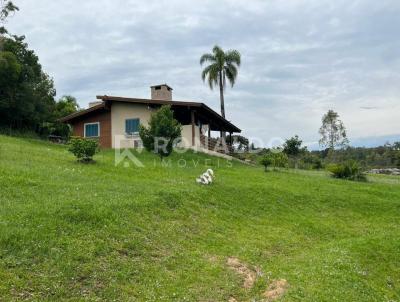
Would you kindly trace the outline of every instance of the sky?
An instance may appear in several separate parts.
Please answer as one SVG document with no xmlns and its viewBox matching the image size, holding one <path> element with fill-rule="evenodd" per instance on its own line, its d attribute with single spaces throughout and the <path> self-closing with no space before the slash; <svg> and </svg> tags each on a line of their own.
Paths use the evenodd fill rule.
<svg viewBox="0 0 400 302">
<path fill-rule="evenodd" d="M 210 52 L 216 43 L 225 50 L 236 49 L 243 55 L 236 86 L 226 88 L 225 101 L 227 119 L 243 130 L 243 135 L 254 138 L 258 145 L 268 146 L 297 134 L 312 149 L 317 147 L 322 116 L 330 109 L 337 111 L 347 130 L 350 141 L 353 145 L 373 146 L 400 139 L 400 0 L 365 0 L 361 1 L 335 0 L 218 0 L 163 1 L 95 0 L 12 0 L 21 9 L 5 25 L 12 34 L 25 35 L 30 48 L 36 52 L 44 69 L 54 80 L 58 96 L 75 95 L 82 108 L 95 99 L 95 95 L 111 95 L 150 98 L 150 85 L 166 83 L 172 87 L 174 100 L 190 100 L 203 102 L 219 112 L 219 93 L 217 89 L 212 91 L 201 79 L 200 55 Z"/>
</svg>

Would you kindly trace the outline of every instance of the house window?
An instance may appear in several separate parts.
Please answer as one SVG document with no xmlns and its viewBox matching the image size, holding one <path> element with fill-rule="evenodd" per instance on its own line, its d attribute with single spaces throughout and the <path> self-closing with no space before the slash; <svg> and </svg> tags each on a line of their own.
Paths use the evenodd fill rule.
<svg viewBox="0 0 400 302">
<path fill-rule="evenodd" d="M 94 122 L 96 123 L 88 123 L 84 124 L 84 137 L 99 137 L 100 130 L 100 126 L 99 122 Z"/>
<path fill-rule="evenodd" d="M 126 134 L 130 135 L 134 135 L 139 133 L 139 129 L 140 119 L 136 118 L 134 119 L 126 119 L 125 124 L 125 130 Z"/>
</svg>

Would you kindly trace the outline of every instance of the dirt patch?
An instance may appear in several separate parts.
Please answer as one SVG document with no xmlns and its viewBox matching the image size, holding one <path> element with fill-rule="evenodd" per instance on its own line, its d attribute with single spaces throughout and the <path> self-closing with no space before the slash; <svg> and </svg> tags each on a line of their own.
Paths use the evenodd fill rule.
<svg viewBox="0 0 400 302">
<path fill-rule="evenodd" d="M 234 297 L 230 297 L 228 301 L 229 302 L 238 302 Z"/>
<path fill-rule="evenodd" d="M 247 289 L 248 289 L 252 288 L 256 280 L 257 276 L 257 270 L 250 269 L 247 265 L 243 264 L 238 258 L 233 257 L 229 257 L 227 261 L 227 265 L 244 279 L 243 287 Z"/>
<path fill-rule="evenodd" d="M 279 298 L 283 296 L 286 291 L 288 287 L 288 282 L 284 279 L 280 279 L 278 280 L 273 280 L 273 281 L 269 286 L 266 292 L 264 292 L 264 297 L 268 298 L 267 299 L 267 301 L 274 301 Z"/>
</svg>

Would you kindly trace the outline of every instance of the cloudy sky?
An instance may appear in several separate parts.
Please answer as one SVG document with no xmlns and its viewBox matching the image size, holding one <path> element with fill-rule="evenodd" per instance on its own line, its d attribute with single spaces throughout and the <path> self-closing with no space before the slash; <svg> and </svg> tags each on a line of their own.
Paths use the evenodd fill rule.
<svg viewBox="0 0 400 302">
<path fill-rule="evenodd" d="M 7 27 L 13 34 L 26 35 L 30 48 L 36 51 L 46 72 L 54 78 L 58 96 L 69 94 L 77 97 L 81 106 L 85 106 L 99 94 L 139 97 L 150 97 L 149 85 L 167 83 L 174 88 L 174 99 L 202 101 L 219 111 L 218 90 L 212 91 L 201 81 L 199 57 L 217 44 L 226 49 L 234 48 L 242 53 L 242 64 L 236 86 L 226 91 L 226 104 L 227 118 L 243 129 L 246 136 L 262 138 L 266 146 L 273 137 L 287 138 L 297 133 L 308 144 L 318 141 L 318 132 L 323 114 L 330 108 L 338 111 L 347 128 L 350 139 L 355 145 L 383 144 L 387 140 L 400 140 L 400 0 L 365 0 L 361 1 L 333 0 L 218 0 L 163 1 L 93 0 L 13 0 L 21 10 L 9 20 Z"/>
</svg>

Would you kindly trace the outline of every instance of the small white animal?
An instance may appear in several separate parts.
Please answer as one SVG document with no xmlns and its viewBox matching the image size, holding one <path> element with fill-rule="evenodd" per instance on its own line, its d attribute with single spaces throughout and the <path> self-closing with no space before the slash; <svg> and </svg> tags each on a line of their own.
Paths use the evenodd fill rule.
<svg viewBox="0 0 400 302">
<path fill-rule="evenodd" d="M 206 173 L 207 173 L 212 177 L 214 177 L 214 173 L 212 169 L 208 168 L 210 169 L 207 169 Z"/>
<path fill-rule="evenodd" d="M 208 179 L 206 180 L 210 183 L 212 183 L 212 179 L 211 174 L 210 176 L 207 172 L 202 175 L 205 179 Z"/>
<path fill-rule="evenodd" d="M 196 180 L 197 183 L 206 184 L 204 185 L 209 184 L 209 182 L 207 178 L 205 177 L 203 176 L 205 175 L 201 175 L 199 179 L 198 177 Z"/>
<path fill-rule="evenodd" d="M 213 181 L 214 173 L 212 169 L 207 169 L 207 171 L 201 175 L 200 176 L 200 177 L 196 179 L 196 182 L 202 184 L 206 184 L 204 185 L 211 184 Z"/>
</svg>

